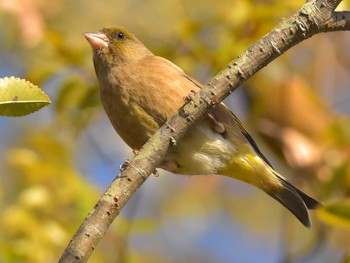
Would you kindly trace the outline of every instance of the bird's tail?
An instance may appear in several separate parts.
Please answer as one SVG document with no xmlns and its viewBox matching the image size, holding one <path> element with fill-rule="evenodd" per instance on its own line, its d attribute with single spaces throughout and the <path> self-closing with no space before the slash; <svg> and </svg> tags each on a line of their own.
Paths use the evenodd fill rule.
<svg viewBox="0 0 350 263">
<path fill-rule="evenodd" d="M 296 187 L 291 184 L 282 177 L 276 172 L 271 168 L 275 175 L 280 181 L 283 186 L 281 190 L 276 193 L 270 194 L 272 197 L 278 201 L 297 217 L 300 222 L 305 226 L 309 228 L 311 227 L 311 222 L 309 214 L 308 209 L 315 209 L 320 203 L 316 200 L 306 194 Z"/>
</svg>

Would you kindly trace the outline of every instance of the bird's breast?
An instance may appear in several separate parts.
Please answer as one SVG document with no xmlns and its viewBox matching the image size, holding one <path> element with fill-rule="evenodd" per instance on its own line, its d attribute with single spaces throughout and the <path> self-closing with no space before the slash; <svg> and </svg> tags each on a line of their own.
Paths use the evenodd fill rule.
<svg viewBox="0 0 350 263">
<path fill-rule="evenodd" d="M 113 126 L 122 139 L 133 149 L 140 149 L 145 142 L 158 130 L 159 126 L 151 114 L 148 113 L 142 106 L 139 101 L 137 94 L 133 95 L 128 91 L 113 87 L 105 90 L 101 90 L 101 100 L 107 114 Z"/>
</svg>

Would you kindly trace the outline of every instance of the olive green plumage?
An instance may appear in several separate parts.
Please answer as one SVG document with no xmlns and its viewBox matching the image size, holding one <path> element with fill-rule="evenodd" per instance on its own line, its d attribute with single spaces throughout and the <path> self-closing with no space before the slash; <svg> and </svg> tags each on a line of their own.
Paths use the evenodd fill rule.
<svg viewBox="0 0 350 263">
<path fill-rule="evenodd" d="M 93 49 L 93 59 L 97 77 L 99 81 L 101 98 L 105 110 L 114 128 L 125 142 L 133 149 L 140 149 L 145 142 L 184 104 L 184 97 L 193 91 L 198 91 L 201 86 L 198 82 L 188 76 L 178 67 L 166 59 L 156 56 L 150 51 L 132 34 L 122 27 L 107 27 L 98 32 L 84 34 Z M 287 208 L 307 227 L 311 226 L 308 210 L 316 207 L 318 202 L 290 184 L 274 170 L 268 161 L 263 155 L 252 138 L 237 118 L 224 104 L 220 104 L 204 119 L 198 123 L 166 157 L 160 167 L 174 173 L 193 175 L 201 175 L 218 174 L 228 176 L 256 186 L 280 202 Z"/>
</svg>

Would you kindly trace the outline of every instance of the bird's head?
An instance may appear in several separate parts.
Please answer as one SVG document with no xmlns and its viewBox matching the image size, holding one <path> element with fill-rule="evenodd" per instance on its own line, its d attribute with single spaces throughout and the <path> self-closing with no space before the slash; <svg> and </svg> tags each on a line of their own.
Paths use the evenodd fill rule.
<svg viewBox="0 0 350 263">
<path fill-rule="evenodd" d="M 134 35 L 124 28 L 111 26 L 112 27 L 106 27 L 99 31 L 90 33 L 84 33 L 85 38 L 87 39 L 91 46 L 93 50 L 95 63 L 101 63 L 109 66 L 129 62 L 143 58 L 148 55 L 152 54 Z"/>
</svg>

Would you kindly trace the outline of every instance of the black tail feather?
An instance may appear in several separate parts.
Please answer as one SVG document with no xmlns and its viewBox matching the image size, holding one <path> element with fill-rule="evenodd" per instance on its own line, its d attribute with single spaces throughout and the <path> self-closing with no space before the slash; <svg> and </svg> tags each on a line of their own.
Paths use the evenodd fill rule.
<svg viewBox="0 0 350 263">
<path fill-rule="evenodd" d="M 308 209 L 315 209 L 320 203 L 316 200 L 306 194 L 299 189 L 294 186 L 277 174 L 276 175 L 279 180 L 280 180 L 283 185 L 283 189 L 276 193 L 270 195 L 279 202 L 283 205 L 298 218 L 301 223 L 305 226 L 309 228 L 311 227 L 311 222 L 309 214 Z"/>
<path fill-rule="evenodd" d="M 281 178 L 278 174 L 277 176 L 282 182 L 285 186 L 293 190 L 298 193 L 301 198 L 304 202 L 308 209 L 315 209 L 322 204 L 317 200 L 311 197 L 293 185 L 287 181 L 283 178 Z"/>
</svg>

